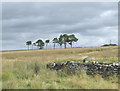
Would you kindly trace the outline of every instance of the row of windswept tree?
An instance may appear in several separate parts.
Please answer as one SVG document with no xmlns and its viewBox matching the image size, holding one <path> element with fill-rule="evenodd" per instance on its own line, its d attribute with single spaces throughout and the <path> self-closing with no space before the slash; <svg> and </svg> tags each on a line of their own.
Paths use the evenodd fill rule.
<svg viewBox="0 0 120 91">
<path fill-rule="evenodd" d="M 61 47 L 63 44 L 65 49 L 68 43 L 71 47 L 72 48 L 73 43 L 78 41 L 78 37 L 77 39 L 76 36 L 74 34 L 70 35 L 64 34 L 62 34 L 58 37 L 60 38 L 54 38 L 52 41 L 53 45 L 54 43 L 54 49 L 57 43 L 58 45 L 59 43 L 60 47 Z M 43 49 L 46 43 L 46 48 L 47 46 L 50 42 L 50 40 L 46 40 L 44 43 L 43 40 L 37 40 L 36 42 L 32 43 L 32 41 L 27 41 L 26 44 L 28 47 L 29 50 L 29 46 L 32 45 L 32 50 L 33 48 L 33 46 L 37 46 L 38 49 Z"/>
</svg>

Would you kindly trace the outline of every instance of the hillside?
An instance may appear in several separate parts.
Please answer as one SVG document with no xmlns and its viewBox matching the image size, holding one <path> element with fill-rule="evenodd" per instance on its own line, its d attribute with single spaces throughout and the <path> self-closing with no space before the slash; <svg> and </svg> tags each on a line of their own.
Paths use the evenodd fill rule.
<svg viewBox="0 0 120 91">
<path fill-rule="evenodd" d="M 117 89 L 118 87 L 118 78 L 116 77 L 102 78 L 101 76 L 97 75 L 95 77 L 86 75 L 85 72 L 79 72 L 79 74 L 69 75 L 65 73 L 58 72 L 49 70 L 50 69 L 46 69 L 46 64 L 51 63 L 49 62 L 54 62 L 73 61 L 77 61 L 82 60 L 85 58 L 96 58 L 96 61 L 101 62 L 108 62 L 106 63 L 114 62 L 118 62 L 118 47 L 116 46 L 112 46 L 114 47 L 108 46 L 110 47 L 95 47 L 77 48 L 57 49 L 52 49 L 34 50 L 14 51 L 8 51 L 2 52 L 2 68 L 3 74 L 2 72 L 3 80 L 3 88 L 19 88 L 32 89 L 30 88 L 39 89 L 58 89 L 62 88 L 67 89 L 97 89 L 95 88 L 104 89 L 108 89 L 106 88 L 113 89 Z M 38 70 L 38 74 L 35 73 L 36 69 Z"/>
</svg>

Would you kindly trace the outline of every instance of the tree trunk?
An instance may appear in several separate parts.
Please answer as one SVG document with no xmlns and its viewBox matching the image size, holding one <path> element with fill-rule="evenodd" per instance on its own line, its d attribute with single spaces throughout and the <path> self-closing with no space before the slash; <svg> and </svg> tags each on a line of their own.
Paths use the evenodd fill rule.
<svg viewBox="0 0 120 91">
<path fill-rule="evenodd" d="M 61 44 L 60 47 L 61 48 L 62 48 Z"/>
<path fill-rule="evenodd" d="M 47 42 L 46 44 L 46 50 L 47 48 Z"/>
<path fill-rule="evenodd" d="M 29 49 L 29 44 L 28 46 L 28 51 Z"/>
<path fill-rule="evenodd" d="M 71 43 L 71 49 L 72 47 L 72 41 Z"/>
<path fill-rule="evenodd" d="M 64 45 L 64 48 L 66 48 L 66 42 Z"/>
<path fill-rule="evenodd" d="M 33 46 L 32 44 L 32 48 L 33 50 Z"/>
<path fill-rule="evenodd" d="M 54 50 L 55 48 L 55 42 L 54 44 Z"/>
</svg>

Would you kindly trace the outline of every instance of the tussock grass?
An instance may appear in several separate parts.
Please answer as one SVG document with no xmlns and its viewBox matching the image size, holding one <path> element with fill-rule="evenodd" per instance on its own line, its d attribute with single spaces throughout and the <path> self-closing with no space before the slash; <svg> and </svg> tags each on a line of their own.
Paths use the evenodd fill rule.
<svg viewBox="0 0 120 91">
<path fill-rule="evenodd" d="M 75 74 L 67 74 L 67 72 L 66 71 L 62 72 L 58 72 L 48 69 L 46 69 L 46 64 L 54 61 L 55 62 L 61 62 L 70 60 L 71 61 L 77 61 L 81 60 L 85 57 L 94 58 L 98 58 L 97 61 L 101 62 L 105 61 L 110 62 L 117 62 L 118 60 L 118 51 L 117 47 L 87 47 L 89 48 L 85 48 L 59 49 L 47 49 L 39 50 L 19 51 L 11 51 L 3 52 L 2 57 L 2 82 L 3 80 L 2 87 L 5 89 L 118 89 L 118 78 L 113 76 L 108 78 L 103 78 L 99 75 L 91 76 L 86 75 L 86 74 L 83 70 L 79 71 Z"/>
</svg>

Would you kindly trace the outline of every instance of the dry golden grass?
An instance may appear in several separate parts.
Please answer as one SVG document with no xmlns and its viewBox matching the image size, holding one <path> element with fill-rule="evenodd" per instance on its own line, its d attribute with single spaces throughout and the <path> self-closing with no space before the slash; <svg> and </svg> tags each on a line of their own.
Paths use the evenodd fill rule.
<svg viewBox="0 0 120 91">
<path fill-rule="evenodd" d="M 81 72 L 78 74 L 73 75 L 69 75 L 65 73 L 57 73 L 57 72 L 46 69 L 46 64 L 54 61 L 55 62 L 67 61 L 69 60 L 76 61 L 84 59 L 85 57 L 94 58 L 98 58 L 97 61 L 101 62 L 105 61 L 110 62 L 117 62 L 118 60 L 118 47 L 116 46 L 114 47 L 93 47 L 81 48 L 77 48 L 57 49 L 49 49 L 37 50 L 33 50 L 13 51 L 8 51 L 2 52 L 2 66 L 3 74 L 2 72 L 3 83 L 2 87 L 5 88 L 22 88 L 26 89 L 30 88 L 42 89 L 58 89 L 62 88 L 67 89 L 97 89 L 95 88 L 102 89 L 106 89 L 110 87 L 112 87 L 109 89 L 117 89 L 118 87 L 118 81 L 117 77 L 113 77 L 105 79 L 104 80 L 101 76 L 97 75 L 95 77 L 89 76 L 86 75 L 85 72 Z M 40 68 L 38 75 L 35 74 L 34 71 L 35 64 L 37 64 L 41 67 Z"/>
</svg>

